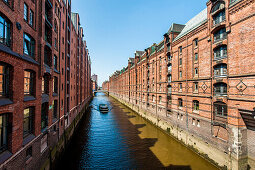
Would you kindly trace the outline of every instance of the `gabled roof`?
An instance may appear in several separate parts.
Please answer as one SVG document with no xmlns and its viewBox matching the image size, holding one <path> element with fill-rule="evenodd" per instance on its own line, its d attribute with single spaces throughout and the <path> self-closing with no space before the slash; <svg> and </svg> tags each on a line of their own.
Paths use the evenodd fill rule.
<svg viewBox="0 0 255 170">
<path fill-rule="evenodd" d="M 137 56 L 141 56 L 146 52 L 142 51 L 135 51 L 135 55 Z"/>
<path fill-rule="evenodd" d="M 186 23 L 185 26 L 181 32 L 174 40 L 175 41 L 179 39 L 190 32 L 198 27 L 207 21 L 207 8 L 205 9 L 201 12 Z"/>
<path fill-rule="evenodd" d="M 173 23 L 170 28 L 169 27 L 168 33 L 172 32 L 176 32 L 180 33 L 183 29 L 185 26 L 185 25 Z"/>
</svg>

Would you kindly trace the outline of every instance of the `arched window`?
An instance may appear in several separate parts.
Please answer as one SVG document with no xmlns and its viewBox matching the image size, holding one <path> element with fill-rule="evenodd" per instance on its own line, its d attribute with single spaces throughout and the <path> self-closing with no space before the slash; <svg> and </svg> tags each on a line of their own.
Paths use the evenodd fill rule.
<svg viewBox="0 0 255 170">
<path fill-rule="evenodd" d="M 29 34 L 25 33 L 24 32 L 23 41 L 23 50 L 24 54 L 25 54 L 34 58 L 35 56 L 35 41 Z"/>
<path fill-rule="evenodd" d="M 195 100 L 193 100 L 193 109 L 194 111 L 198 111 L 199 109 L 199 101 Z"/>
<path fill-rule="evenodd" d="M 214 59 L 217 60 L 222 59 L 227 57 L 227 46 L 225 45 L 223 45 L 214 49 Z"/>
<path fill-rule="evenodd" d="M 217 3 L 212 7 L 211 13 L 214 13 L 221 10 L 225 8 L 225 3 L 222 1 L 221 1 Z"/>
<path fill-rule="evenodd" d="M 214 84 L 214 95 L 219 96 L 223 96 L 227 95 L 227 84 L 225 83 L 221 83 L 223 82 Z"/>
<path fill-rule="evenodd" d="M 215 102 L 214 105 L 214 115 L 217 116 L 227 116 L 227 107 L 226 103 L 222 102 Z"/>
<path fill-rule="evenodd" d="M 9 47 L 11 44 L 11 22 L 5 17 L 0 14 L 0 43 L 1 43 Z"/>
<path fill-rule="evenodd" d="M 214 69 L 214 75 L 215 77 L 222 76 L 226 76 L 227 74 L 227 64 L 219 64 L 215 66 Z"/>
</svg>

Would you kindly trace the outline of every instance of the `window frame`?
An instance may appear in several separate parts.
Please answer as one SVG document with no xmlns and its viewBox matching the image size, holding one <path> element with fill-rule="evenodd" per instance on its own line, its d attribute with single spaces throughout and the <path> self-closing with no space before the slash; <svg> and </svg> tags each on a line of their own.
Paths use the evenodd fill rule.
<svg viewBox="0 0 255 170">
<path fill-rule="evenodd" d="M 23 13 L 23 17 L 26 22 L 28 22 L 29 14 L 28 15 L 29 8 L 27 4 L 25 2 L 24 4 Z"/>
<path fill-rule="evenodd" d="M 8 149 L 9 139 L 8 140 L 9 136 L 9 121 L 10 117 L 9 113 L 2 113 L 4 114 L 0 114 L 0 133 L 1 131 L 0 136 L 0 153 Z"/>
<path fill-rule="evenodd" d="M 24 96 L 33 96 L 35 95 L 34 92 L 35 94 L 34 90 L 35 84 L 34 85 L 35 81 L 35 75 L 34 71 L 30 70 L 24 70 L 24 91 Z M 25 89 L 25 84 L 29 84 L 29 89 L 28 93 L 26 90 L 25 92 L 26 87 Z M 26 72 L 30 73 L 30 77 L 26 77 L 26 73 L 25 75 Z M 26 82 L 25 79 L 27 79 L 30 81 L 27 83 L 25 83 Z"/>
<path fill-rule="evenodd" d="M 23 116 L 23 138 L 25 138 L 30 135 L 33 134 L 34 130 L 34 107 L 29 107 L 25 109 L 24 108 L 23 114 L 24 118 Z M 25 130 L 25 120 L 27 119 L 28 121 L 28 128 L 26 132 Z M 29 109 L 27 110 L 29 110 L 29 115 L 26 117 L 25 116 L 25 110 Z"/>
<path fill-rule="evenodd" d="M 3 41 L 0 41 L 1 44 L 3 44 L 8 47 L 11 47 L 11 42 L 12 28 L 12 24 L 9 19 L 1 14 L 0 17 L 0 27 L 2 27 L 3 32 L 1 34 L 3 35 L 0 35 L 1 36 L 2 36 Z"/>
<path fill-rule="evenodd" d="M 213 105 L 213 111 L 215 116 L 223 117 L 227 117 L 228 115 L 228 107 L 226 103 L 222 102 L 221 102 L 217 101 L 219 102 L 214 102 Z"/>
<path fill-rule="evenodd" d="M 36 43 L 34 38 L 30 35 L 24 32 L 23 35 L 23 52 L 24 54 L 33 58 L 35 58 L 35 49 L 36 45 L 35 45 Z"/>
<path fill-rule="evenodd" d="M 10 66 L 7 64 L 0 62 L 0 68 L 3 67 L 3 73 L 0 72 L 0 77 L 3 77 L 0 79 L 1 82 L 1 80 L 2 78 L 2 81 L 1 83 L 0 81 L 0 85 L 2 84 L 2 93 L 0 90 L 0 98 L 9 98 L 10 96 Z M 0 70 L 1 72 L 1 68 Z"/>
<path fill-rule="evenodd" d="M 193 111 L 199 111 L 199 101 L 197 100 L 193 100 Z"/>
</svg>

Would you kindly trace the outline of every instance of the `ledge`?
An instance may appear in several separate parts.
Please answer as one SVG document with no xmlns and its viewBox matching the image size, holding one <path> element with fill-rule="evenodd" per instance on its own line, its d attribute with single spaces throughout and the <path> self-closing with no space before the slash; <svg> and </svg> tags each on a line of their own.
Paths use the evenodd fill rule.
<svg viewBox="0 0 255 170">
<path fill-rule="evenodd" d="M 36 137 L 32 134 L 29 135 L 23 139 L 23 141 L 22 145 L 25 146 L 26 145 L 34 139 Z"/>
<path fill-rule="evenodd" d="M 36 100 L 37 99 L 33 96 L 24 96 L 24 100 L 25 102 L 28 101 Z"/>
<path fill-rule="evenodd" d="M 4 163 L 4 162 L 12 156 L 12 153 L 9 151 L 7 150 L 3 152 L 0 154 L 0 164 Z"/>
<path fill-rule="evenodd" d="M 14 56 L 16 57 L 32 63 L 38 65 L 40 64 L 32 58 L 28 56 L 24 55 L 21 55 L 13 51 L 8 47 L 0 43 L 0 51 L 1 51 Z"/>
<path fill-rule="evenodd" d="M 9 105 L 9 104 L 13 104 L 13 100 L 12 102 L 9 98 L 3 98 L 1 99 L 0 100 L 0 106 Z"/>
</svg>

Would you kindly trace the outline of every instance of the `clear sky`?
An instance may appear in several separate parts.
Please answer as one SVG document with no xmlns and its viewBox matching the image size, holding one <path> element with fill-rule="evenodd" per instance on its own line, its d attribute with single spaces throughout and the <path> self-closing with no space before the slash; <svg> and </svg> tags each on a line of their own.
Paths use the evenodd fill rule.
<svg viewBox="0 0 255 170">
<path fill-rule="evenodd" d="M 155 43 L 159 43 L 163 38 L 163 34 L 167 32 L 172 23 L 184 24 L 201 11 L 206 8 L 206 4 L 207 0 L 72 0 L 72 12 L 77 12 L 80 14 L 81 24 L 84 28 L 85 34 L 84 32 L 92 62 L 92 73 L 98 74 L 99 83 L 100 87 L 103 81 L 108 80 L 109 77 L 114 71 L 119 70 L 126 66 L 129 57 L 134 57 L 134 52 L 137 50 L 143 50 Z"/>
</svg>

